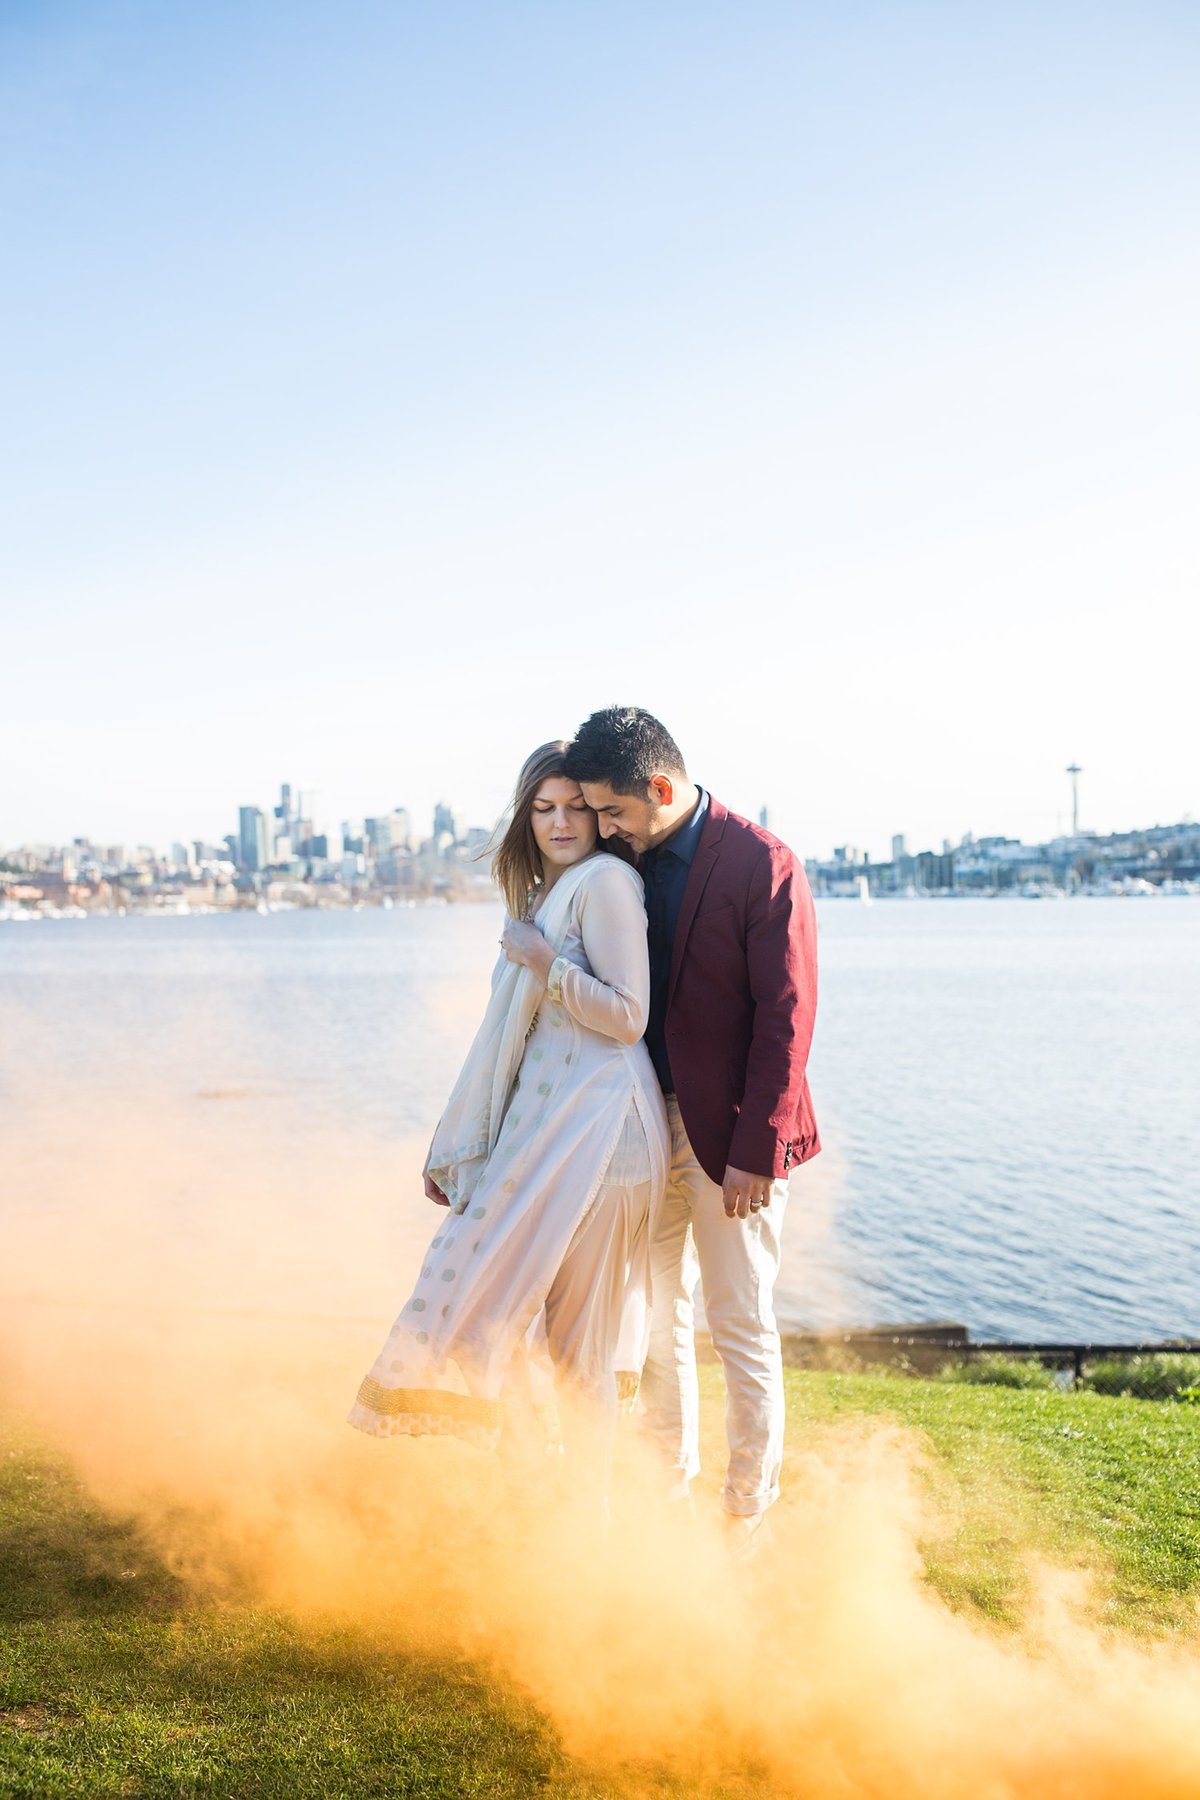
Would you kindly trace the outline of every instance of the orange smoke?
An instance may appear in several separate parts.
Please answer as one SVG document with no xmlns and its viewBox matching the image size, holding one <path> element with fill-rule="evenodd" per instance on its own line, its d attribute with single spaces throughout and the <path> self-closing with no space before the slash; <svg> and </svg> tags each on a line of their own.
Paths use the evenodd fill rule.
<svg viewBox="0 0 1200 1800">
<path fill-rule="evenodd" d="M 369 1441 L 343 1423 L 357 1384 L 406 1292 L 409 1271 L 434 1220 L 417 1195 L 422 1145 L 391 1147 L 312 1134 L 290 1144 L 272 1129 L 269 1104 L 250 1094 L 207 1099 L 159 1093 L 148 1067 L 130 1092 L 20 1093 L 0 1239 L 0 1363 L 7 1390 L 71 1456 L 101 1498 L 139 1511 L 166 1557 L 198 1585 L 245 1592 L 314 1620 L 336 1616 L 385 1641 L 477 1657 L 536 1697 L 572 1751 L 611 1768 L 613 1793 L 644 1791 L 642 1769 L 685 1782 L 752 1776 L 785 1794 L 950 1800 L 1193 1800 L 1200 1791 L 1200 1662 L 1194 1647 L 1135 1644 L 1100 1635 L 1083 1617 L 1077 1585 L 1051 1569 L 1034 1571 L 1035 1604 L 1022 1632 L 1002 1634 L 947 1609 L 926 1582 L 917 1543 L 935 1531 L 911 1442 L 867 1423 L 793 1446 L 773 1543 L 749 1566 L 730 1568 L 708 1523 L 664 1508 L 631 1431 L 623 1428 L 615 1518 L 605 1538 L 558 1493 L 557 1464 L 548 1462 L 544 1508 L 514 1507 L 494 1462 L 450 1440 Z"/>
</svg>

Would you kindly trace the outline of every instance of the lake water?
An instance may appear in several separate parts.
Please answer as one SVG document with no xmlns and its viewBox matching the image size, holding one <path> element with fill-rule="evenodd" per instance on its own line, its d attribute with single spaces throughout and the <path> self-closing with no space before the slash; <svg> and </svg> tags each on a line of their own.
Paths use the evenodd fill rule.
<svg viewBox="0 0 1200 1800">
<path fill-rule="evenodd" d="M 810 1072 L 825 1151 L 794 1177 L 779 1312 L 785 1327 L 941 1318 L 963 1320 L 976 1336 L 1119 1340 L 1200 1332 L 1200 902 L 1163 900 L 820 902 L 822 997 Z M 499 908 L 485 906 L 63 921 L 0 925 L 0 1119 L 9 1205 L 55 1205 L 59 1130 L 22 1097 L 46 1089 L 98 1107 L 190 1108 L 213 1153 L 201 1182 L 193 1149 L 161 1194 L 162 1227 L 185 1237 L 197 1224 L 221 1163 L 239 1155 L 318 1160 L 334 1141 L 356 1147 L 343 1169 L 390 1171 L 393 1151 L 426 1141 L 482 1007 L 500 922 Z M 396 1180 L 394 1241 L 369 1226 L 387 1267 L 380 1281 L 400 1304 L 404 1262 L 418 1253 L 432 1223 L 408 1159 Z M 331 1196 L 331 1230 L 356 1230 L 356 1173 Z M 338 1277 L 328 1277 L 322 1304 L 337 1304 Z"/>
</svg>

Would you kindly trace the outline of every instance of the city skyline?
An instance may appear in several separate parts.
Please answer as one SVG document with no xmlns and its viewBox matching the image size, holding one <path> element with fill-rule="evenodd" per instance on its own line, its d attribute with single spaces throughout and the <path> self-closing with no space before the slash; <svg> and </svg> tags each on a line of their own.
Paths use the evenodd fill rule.
<svg viewBox="0 0 1200 1800">
<path fill-rule="evenodd" d="M 766 802 L 780 835 L 802 852 L 1005 831 L 1036 840 L 1070 820 L 1069 762 L 1084 765 L 1081 823 L 1101 831 L 1195 811 L 1200 780 L 1192 723 L 1197 650 L 1200 239 L 1191 198 L 1200 182 L 1200 13 L 1162 1 L 951 10 L 922 2 L 859 12 L 753 1 L 733 14 L 581 5 L 554 15 L 520 0 L 494 14 L 347 5 L 168 8 L 117 0 L 103 8 L 7 8 L 0 22 L 0 197 L 12 276 L 1 296 L 11 430 L 1 448 L 6 743 L 23 768 L 0 797 L 0 840 L 224 834 L 229 796 L 268 795 L 283 767 L 319 783 L 335 817 L 453 794 L 472 819 L 494 819 L 528 750 L 612 701 L 644 704 L 674 732 L 694 776 L 750 817 Z"/>
<path fill-rule="evenodd" d="M 939 823 L 928 805 L 900 806 L 906 818 L 925 815 L 933 820 L 924 832 L 893 821 L 878 828 L 875 835 L 843 825 L 820 841 L 804 828 L 804 810 L 795 799 L 790 805 L 767 792 L 748 791 L 737 799 L 722 785 L 691 769 L 696 779 L 713 789 L 735 811 L 756 819 L 765 805 L 773 828 L 802 857 L 824 857 L 840 844 L 855 844 L 877 860 L 883 860 L 887 846 L 898 831 L 911 841 L 921 837 L 932 848 L 970 836 L 1012 835 L 1026 842 L 1041 842 L 1070 834 L 1078 792 L 1080 831 L 1101 836 L 1191 820 L 1200 813 L 1200 777 L 1173 785 L 1185 803 L 1174 811 L 1164 807 L 1131 817 L 1092 801 L 1089 766 L 1064 759 L 1043 774 L 1053 804 L 1030 800 L 986 817 L 983 806 L 967 807 L 965 823 Z M 388 800 L 380 781 L 331 793 L 322 782 L 305 780 L 291 784 L 297 793 L 312 792 L 319 796 L 319 817 L 326 827 L 403 808 L 414 818 L 432 817 L 447 794 L 414 776 L 407 788 L 419 796 L 415 803 Z M 68 844 L 80 836 L 95 842 L 163 845 L 181 838 L 177 819 L 172 823 L 163 802 L 159 829 L 101 830 L 93 827 L 17 832 L 5 825 L 17 815 L 10 790 L 0 801 L 0 850 L 19 844 Z M 262 805 L 269 814 L 274 800 L 238 800 L 230 827 L 228 801 L 216 799 L 199 809 L 208 828 L 183 834 L 186 841 L 222 842 L 242 805 Z M 470 825 L 491 830 L 505 811 L 512 783 L 494 779 L 481 791 L 494 797 L 493 811 L 454 800 L 455 810 L 470 819 Z M 364 790 L 385 797 L 372 807 L 364 807 L 357 797 Z M 69 818 L 75 809 L 68 802 L 57 809 L 58 818 Z M 279 789 L 274 777 L 265 783 L 264 796 Z M 798 820 L 799 830 L 789 834 L 784 819 Z M 1102 788 L 1107 773 L 1102 767 L 1098 774 Z M 1172 784 L 1164 779 L 1161 792 L 1168 793 Z"/>
<path fill-rule="evenodd" d="M 166 855 L 179 846 L 206 846 L 218 856 L 228 846 L 233 862 L 246 867 L 246 833 L 258 820 L 258 866 L 265 866 L 279 833 L 293 857 L 305 840 L 298 832 L 302 820 L 307 837 L 341 841 L 348 836 L 372 835 L 371 827 L 388 821 L 393 843 L 414 849 L 441 836 L 451 835 L 455 842 L 477 841 L 493 832 L 503 813 L 490 820 L 477 820 L 443 794 L 428 808 L 428 831 L 420 829 L 420 812 L 400 802 L 368 812 L 358 808 L 338 813 L 324 803 L 320 787 L 310 783 L 277 782 L 277 802 L 240 802 L 227 832 L 194 834 L 172 830 L 164 835 L 72 833 L 59 840 L 43 834 L 18 841 L 0 838 L 0 855 L 36 847 L 60 851 L 79 844 Z M 1004 829 L 938 834 L 922 842 L 904 830 L 890 832 L 884 853 L 850 834 L 817 849 L 791 844 L 804 861 L 821 862 L 848 855 L 850 862 L 883 863 L 924 853 L 936 854 L 982 841 L 1002 841 L 1035 845 L 1074 838 L 1102 838 L 1194 824 L 1194 814 L 1187 812 L 1174 819 L 1140 820 L 1103 831 L 1072 818 L 1060 819 L 1054 830 L 1035 837 Z M 744 815 L 765 821 L 771 830 L 778 829 L 772 808 L 765 802 Z M 1065 768 L 1074 800 L 1083 768 L 1074 763 Z"/>
<path fill-rule="evenodd" d="M 314 790 L 297 790 L 285 781 L 275 807 L 240 806 L 237 827 L 218 846 L 198 840 L 160 847 L 93 844 L 80 838 L 64 848 L 23 846 L 0 858 L 0 921 L 150 912 L 184 914 L 404 905 L 499 899 L 489 869 L 495 834 L 466 824 L 445 801 L 435 807 L 428 839 L 415 832 L 407 808 L 323 827 Z M 1014 897 L 1021 899 L 1088 897 L 1200 896 L 1200 823 L 1180 822 L 1101 838 L 1078 831 L 1037 845 L 999 834 L 921 849 L 894 833 L 888 859 L 877 859 L 852 844 L 837 846 L 830 856 L 804 859 L 815 899 Z M 1072 764 L 1067 772 L 1075 783 L 1082 770 Z"/>
</svg>

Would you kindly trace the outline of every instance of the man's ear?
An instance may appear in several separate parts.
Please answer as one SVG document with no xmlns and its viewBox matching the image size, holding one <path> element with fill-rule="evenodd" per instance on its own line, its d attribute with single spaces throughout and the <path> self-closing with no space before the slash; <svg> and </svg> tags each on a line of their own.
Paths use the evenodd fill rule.
<svg viewBox="0 0 1200 1800">
<path fill-rule="evenodd" d="M 657 774 L 650 779 L 648 786 L 648 794 L 651 802 L 661 806 L 668 807 L 672 804 L 674 796 L 673 783 L 667 775 Z"/>
</svg>

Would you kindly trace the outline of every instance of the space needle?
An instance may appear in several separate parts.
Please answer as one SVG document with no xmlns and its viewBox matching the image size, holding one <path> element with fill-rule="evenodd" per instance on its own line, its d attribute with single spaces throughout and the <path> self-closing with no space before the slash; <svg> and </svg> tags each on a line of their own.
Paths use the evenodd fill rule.
<svg viewBox="0 0 1200 1800">
<path fill-rule="evenodd" d="M 1073 797 L 1072 810 L 1072 836 L 1079 836 L 1079 776 L 1082 772 L 1081 766 L 1073 762 L 1065 771 L 1072 778 L 1072 793 Z"/>
</svg>

